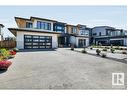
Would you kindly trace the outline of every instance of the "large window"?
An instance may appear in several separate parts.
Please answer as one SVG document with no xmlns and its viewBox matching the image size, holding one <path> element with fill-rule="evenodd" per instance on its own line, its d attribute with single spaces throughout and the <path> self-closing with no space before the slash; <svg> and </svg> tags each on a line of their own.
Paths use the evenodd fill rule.
<svg viewBox="0 0 127 95">
<path fill-rule="evenodd" d="M 80 35 L 90 36 L 89 35 L 89 30 L 87 30 L 81 29 L 80 31 Z"/>
<path fill-rule="evenodd" d="M 26 22 L 26 28 L 33 28 L 33 23 L 31 22 Z"/>
<path fill-rule="evenodd" d="M 65 24 L 57 22 L 58 23 L 54 23 L 53 26 L 53 31 L 60 32 L 60 33 L 64 33 L 65 31 Z"/>
<path fill-rule="evenodd" d="M 127 31 L 124 31 L 124 35 L 127 35 Z"/>
<path fill-rule="evenodd" d="M 37 22 L 37 27 L 38 29 L 51 30 L 51 23 L 44 22 L 38 21 Z"/>
<path fill-rule="evenodd" d="M 77 33 L 77 27 L 72 27 L 72 33 Z"/>
<path fill-rule="evenodd" d="M 56 27 L 58 30 L 62 30 L 64 28 L 62 26 L 58 26 Z"/>
<path fill-rule="evenodd" d="M 122 34 L 122 32 L 118 30 L 119 31 L 111 31 L 111 36 L 121 36 Z"/>
</svg>

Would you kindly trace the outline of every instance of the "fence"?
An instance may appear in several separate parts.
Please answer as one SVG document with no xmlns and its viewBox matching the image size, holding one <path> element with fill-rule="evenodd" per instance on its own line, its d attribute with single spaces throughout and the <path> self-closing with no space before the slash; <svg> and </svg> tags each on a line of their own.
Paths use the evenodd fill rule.
<svg viewBox="0 0 127 95">
<path fill-rule="evenodd" d="M 16 41 L 11 41 L 13 40 L 9 41 L 5 41 L 7 40 L 3 41 L 0 41 L 0 48 L 12 48 L 16 47 Z"/>
</svg>

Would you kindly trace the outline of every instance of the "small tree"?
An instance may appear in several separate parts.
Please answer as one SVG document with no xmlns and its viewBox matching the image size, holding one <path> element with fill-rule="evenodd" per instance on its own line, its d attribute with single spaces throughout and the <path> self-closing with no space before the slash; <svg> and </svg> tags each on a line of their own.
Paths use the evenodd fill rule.
<svg viewBox="0 0 127 95">
<path fill-rule="evenodd" d="M 74 50 L 74 44 L 71 44 L 71 50 Z"/>
<path fill-rule="evenodd" d="M 111 53 L 114 53 L 115 49 L 112 48 L 110 49 Z"/>
<path fill-rule="evenodd" d="M 113 45 L 111 43 L 111 48 L 113 48 Z"/>
<path fill-rule="evenodd" d="M 85 46 L 84 49 L 83 48 L 82 53 L 87 53 Z"/>
<path fill-rule="evenodd" d="M 101 51 L 102 50 L 97 49 L 96 51 L 97 55 L 100 55 Z"/>
</svg>

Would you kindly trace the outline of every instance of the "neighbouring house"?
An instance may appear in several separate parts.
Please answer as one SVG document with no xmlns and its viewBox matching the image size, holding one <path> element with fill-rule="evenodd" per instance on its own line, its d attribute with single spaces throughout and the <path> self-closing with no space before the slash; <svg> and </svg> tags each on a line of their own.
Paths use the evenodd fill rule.
<svg viewBox="0 0 127 95">
<path fill-rule="evenodd" d="M 2 28 L 5 26 L 2 24 L 0 24 L 0 41 L 4 40 L 3 39 L 3 37 Z"/>
<path fill-rule="evenodd" d="M 111 45 L 112 43 L 112 45 L 127 46 L 127 31 L 122 29 L 117 29 L 113 27 L 105 26 L 97 26 L 99 27 L 94 27 L 92 30 L 93 43 L 97 45 L 99 45 L 101 43 L 103 45 Z"/>
<path fill-rule="evenodd" d="M 84 25 L 79 25 L 81 24 L 75 25 L 71 25 L 67 24 L 66 26 L 67 30 L 67 33 L 71 36 L 69 37 L 70 43 L 71 44 L 73 44 L 77 47 L 85 47 L 89 46 L 89 38 L 90 34 L 89 36 L 90 30 L 90 28 L 88 28 Z"/>
<path fill-rule="evenodd" d="M 63 47 L 67 47 L 73 44 L 77 47 L 80 47 L 89 46 L 89 36 L 90 28 L 86 28 L 88 27 L 82 25 L 78 25 L 74 26 L 75 25 L 69 25 L 66 23 L 61 22 L 54 20 L 47 19 L 36 17 L 30 17 L 30 19 L 23 18 L 19 17 L 15 17 L 15 20 L 17 24 L 18 28 L 8 28 L 11 32 L 12 34 L 16 36 L 17 48 L 20 49 L 45 49 Z"/>
</svg>

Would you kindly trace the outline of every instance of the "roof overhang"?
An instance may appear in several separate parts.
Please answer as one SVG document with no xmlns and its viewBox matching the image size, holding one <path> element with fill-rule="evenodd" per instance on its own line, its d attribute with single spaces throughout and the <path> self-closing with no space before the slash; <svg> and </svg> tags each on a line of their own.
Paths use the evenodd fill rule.
<svg viewBox="0 0 127 95">
<path fill-rule="evenodd" d="M 30 32 L 43 33 L 55 34 L 59 34 L 61 33 L 50 31 L 52 32 L 42 30 L 40 29 L 29 29 L 17 28 L 8 28 L 8 29 L 12 34 L 16 36 L 18 30 L 19 33 L 20 31 L 25 32 Z"/>
<path fill-rule="evenodd" d="M 55 20 L 48 19 L 36 17 L 31 16 L 30 19 L 30 20 L 34 19 L 43 20 L 54 22 L 58 22 Z"/>
</svg>

